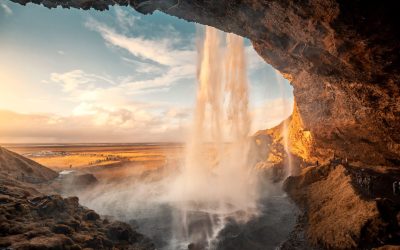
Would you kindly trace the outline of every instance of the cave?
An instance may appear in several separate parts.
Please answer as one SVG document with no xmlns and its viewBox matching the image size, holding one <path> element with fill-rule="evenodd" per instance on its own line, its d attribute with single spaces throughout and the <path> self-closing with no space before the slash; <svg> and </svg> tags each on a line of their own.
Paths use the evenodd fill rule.
<svg viewBox="0 0 400 250">
<path fill-rule="evenodd" d="M 190 21 L 207 25 L 248 38 L 259 55 L 282 74 L 293 85 L 295 103 L 292 116 L 288 118 L 290 149 L 290 154 L 306 165 L 316 164 L 317 168 L 296 176 L 288 178 L 284 186 L 296 202 L 305 212 L 305 216 L 310 224 L 307 231 L 311 243 L 327 249 L 354 249 L 378 247 L 387 244 L 399 244 L 399 206 L 386 199 L 373 199 L 351 188 L 356 179 L 350 170 L 330 164 L 334 159 L 341 159 L 366 168 L 370 171 L 383 171 L 390 190 L 392 175 L 399 176 L 400 152 L 400 36 L 398 6 L 397 1 L 379 1 L 309 0 L 305 1 L 271 0 L 129 0 L 48 0 L 42 1 L 10 0 L 23 5 L 30 3 L 40 4 L 48 8 L 62 7 L 67 8 L 94 9 L 105 12 L 111 5 L 129 6 L 146 15 L 159 11 Z M 329 207 L 331 211 L 324 211 L 331 216 L 320 221 L 321 207 Z M 328 190 L 341 188 L 327 194 L 317 192 L 321 188 Z M 370 211 L 359 216 L 355 211 Z M 356 220 L 345 220 L 355 214 Z M 327 232 L 334 232 L 332 236 L 326 236 Z M 346 211 L 340 215 L 336 215 L 341 211 Z"/>
<path fill-rule="evenodd" d="M 368 164 L 395 166 L 400 160 L 399 101 L 398 77 L 399 73 L 399 30 L 395 25 L 400 21 L 396 11 L 397 3 L 393 1 L 377 2 L 354 1 L 350 3 L 343 1 L 310 1 L 302 2 L 280 1 L 188 1 L 173 0 L 165 1 L 66 1 L 32 1 L 50 8 L 56 7 L 107 10 L 109 5 L 131 6 L 141 13 L 150 14 L 157 10 L 190 21 L 212 26 L 227 32 L 232 32 L 250 39 L 255 49 L 264 60 L 282 73 L 293 85 L 297 112 L 303 126 L 298 132 L 307 131 L 311 133 L 312 143 L 308 145 L 309 151 L 304 157 L 328 158 L 335 155 Z M 31 1 L 15 0 L 14 2 L 25 5 Z"/>
</svg>

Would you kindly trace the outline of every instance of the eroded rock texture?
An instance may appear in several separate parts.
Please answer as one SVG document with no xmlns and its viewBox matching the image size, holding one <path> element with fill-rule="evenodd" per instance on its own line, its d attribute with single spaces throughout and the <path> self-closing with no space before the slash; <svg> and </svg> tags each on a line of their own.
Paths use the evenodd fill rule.
<svg viewBox="0 0 400 250">
<path fill-rule="evenodd" d="M 379 198 L 371 199 L 371 197 L 378 193 L 382 194 L 381 188 L 385 187 L 384 183 L 390 182 L 390 176 L 380 176 L 382 182 L 376 181 L 376 186 L 372 191 L 368 193 L 355 183 L 359 174 L 354 167 L 347 165 L 337 164 L 329 164 L 317 167 L 310 167 L 303 169 L 302 174 L 297 176 L 292 176 L 287 179 L 284 186 L 288 193 L 304 211 L 307 223 L 305 226 L 306 232 L 305 236 L 312 245 L 318 245 L 326 249 L 374 249 L 383 245 L 400 245 L 400 229 L 397 215 L 400 214 L 399 205 L 394 202 L 394 197 L 386 198 Z"/>
<path fill-rule="evenodd" d="M 77 197 L 64 198 L 56 194 L 45 195 L 44 191 L 51 192 L 51 183 L 57 177 L 57 173 L 39 164 L 13 152 L 0 147 L 0 249 L 13 249 L 17 250 L 28 249 L 105 249 L 120 249 L 147 250 L 156 249 L 149 239 L 135 231 L 126 223 L 102 218 L 94 211 L 80 205 Z"/>
<path fill-rule="evenodd" d="M 400 50 L 399 36 L 400 30 L 396 25 L 400 23 L 396 1 L 326 0 L 293 1 L 287 0 L 274 1 L 270 0 L 124 0 L 42 0 L 11 0 L 23 4 L 31 2 L 50 7 L 56 6 L 104 10 L 110 5 L 130 5 L 140 12 L 147 14 L 157 10 L 191 21 L 213 26 L 225 31 L 233 32 L 251 39 L 257 52 L 269 63 L 291 80 L 299 114 L 305 130 L 311 133 L 314 149 L 310 156 L 330 158 L 333 154 L 365 163 L 376 164 L 397 165 L 400 161 L 400 98 L 399 88 Z"/>
</svg>

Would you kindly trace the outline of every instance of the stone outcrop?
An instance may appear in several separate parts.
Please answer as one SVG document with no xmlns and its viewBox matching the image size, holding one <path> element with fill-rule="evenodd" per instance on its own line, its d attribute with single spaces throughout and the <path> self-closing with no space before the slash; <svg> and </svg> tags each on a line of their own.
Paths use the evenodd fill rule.
<svg viewBox="0 0 400 250">
<path fill-rule="evenodd" d="M 159 10 L 186 20 L 213 26 L 228 32 L 233 32 L 251 39 L 256 50 L 264 59 L 287 77 L 293 86 L 298 112 L 305 128 L 312 135 L 315 151 L 310 152 L 320 158 L 330 158 L 333 154 L 370 164 L 397 165 L 400 161 L 400 96 L 399 81 L 400 59 L 400 30 L 397 26 L 400 20 L 396 1 L 374 1 L 312 0 L 308 1 L 242 0 L 196 0 L 192 1 L 178 0 L 41 0 L 32 1 L 24 0 L 11 0 L 21 4 L 32 2 L 51 8 L 56 6 L 103 10 L 114 4 L 133 7 L 140 12 L 146 14 Z"/>
<path fill-rule="evenodd" d="M 62 198 L 60 195 L 44 195 L 39 193 L 26 190 L 23 186 L 2 184 L 0 187 L 0 201 L 1 205 L 0 210 L 1 217 L 0 228 L 0 248 L 15 249 L 80 249 L 88 248 L 95 249 L 138 249 L 136 250 L 154 249 L 151 241 L 133 230 L 128 224 L 116 221 L 111 222 L 106 219 L 101 219 L 99 215 L 92 210 L 80 206 L 77 197 Z"/>
<path fill-rule="evenodd" d="M 400 230 L 396 215 L 400 213 L 399 205 L 394 203 L 388 199 L 382 198 L 371 199 L 371 194 L 366 196 L 361 194 L 354 184 L 355 175 L 348 166 L 346 167 L 340 164 L 328 164 L 318 167 L 309 167 L 303 170 L 301 175 L 288 178 L 285 182 L 285 189 L 289 194 L 301 207 L 305 213 L 306 219 L 305 234 L 309 242 L 313 245 L 321 246 L 324 249 L 369 249 L 387 244 L 388 245 L 399 245 Z"/>
<path fill-rule="evenodd" d="M 143 250 L 154 249 L 154 245 L 149 239 L 133 230 L 128 224 L 102 218 L 94 211 L 80 205 L 77 197 L 64 198 L 54 193 L 54 189 L 51 183 L 58 180 L 57 173 L 39 164 L 13 152 L 0 147 L 0 249 L 13 249 L 17 250 L 30 249 L 109 249 L 122 249 Z M 78 181 L 74 180 L 76 185 L 93 183 L 93 176 L 82 175 Z"/>
</svg>

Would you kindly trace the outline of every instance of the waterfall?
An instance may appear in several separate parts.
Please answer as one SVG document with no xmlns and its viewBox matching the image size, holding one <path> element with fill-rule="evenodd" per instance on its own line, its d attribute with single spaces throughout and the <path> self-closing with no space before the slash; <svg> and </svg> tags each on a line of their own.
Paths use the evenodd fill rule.
<svg viewBox="0 0 400 250">
<path fill-rule="evenodd" d="M 285 177 L 294 175 L 294 169 L 292 156 L 290 152 L 289 141 L 289 130 L 288 126 L 290 122 L 289 118 L 286 118 L 283 122 L 282 130 L 282 134 L 284 150 L 287 156 L 286 166 L 285 167 Z M 282 77 L 279 72 L 279 71 L 275 70 L 275 76 L 279 86 L 282 98 L 281 98 L 284 111 L 285 115 L 286 113 L 289 108 L 286 103 L 286 97 L 284 89 L 284 82 L 282 81 Z"/>
<path fill-rule="evenodd" d="M 223 226 L 227 218 L 239 221 L 245 221 L 255 214 L 257 210 L 257 179 L 254 171 L 248 163 L 248 156 L 250 144 L 249 137 L 251 121 L 248 108 L 248 87 L 244 43 L 243 38 L 232 34 L 225 34 L 211 27 L 206 27 L 203 44 L 199 49 L 198 82 L 197 98 L 192 129 L 187 147 L 185 162 L 180 174 L 173 186 L 173 195 L 177 201 L 181 215 L 179 222 L 183 224 L 182 235 L 187 238 L 189 242 L 211 241 Z M 200 212 L 208 215 L 209 224 L 199 226 L 196 219 Z"/>
</svg>

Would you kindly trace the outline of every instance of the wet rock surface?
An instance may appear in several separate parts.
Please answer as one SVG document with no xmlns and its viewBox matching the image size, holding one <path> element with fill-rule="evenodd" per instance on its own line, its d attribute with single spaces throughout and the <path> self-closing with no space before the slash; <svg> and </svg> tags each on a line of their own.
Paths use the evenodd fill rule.
<svg viewBox="0 0 400 250">
<path fill-rule="evenodd" d="M 296 223 L 296 218 L 298 211 L 295 205 L 281 192 L 266 198 L 261 202 L 262 206 L 261 212 L 261 216 L 255 218 L 243 224 L 233 221 L 229 221 L 225 227 L 219 234 L 217 238 L 218 242 L 216 245 L 216 249 L 225 250 L 256 250 L 275 249 L 282 246 L 283 242 L 288 238 Z"/>
<path fill-rule="evenodd" d="M 102 249 L 154 249 L 152 243 L 142 235 L 134 231 L 128 224 L 120 222 L 109 222 L 101 220 L 100 216 L 92 210 L 80 206 L 77 197 L 62 198 L 60 195 L 50 195 L 32 194 L 20 187 L 2 184 L 0 187 L 1 212 L 0 237 L 0 248 L 21 249 L 81 249 L 85 248 Z"/>
<path fill-rule="evenodd" d="M 258 215 L 245 222 L 236 220 L 232 217 L 224 218 L 224 226 L 220 231 L 216 231 L 215 223 L 218 223 L 221 219 L 218 215 L 206 212 L 192 211 L 186 215 L 192 222 L 188 225 L 188 229 L 194 237 L 186 244 L 175 240 L 173 235 L 181 232 L 173 227 L 176 214 L 180 212 L 173 207 L 157 208 L 157 214 L 143 214 L 137 217 L 130 224 L 138 226 L 139 230 L 152 239 L 158 249 L 203 250 L 209 249 L 228 250 L 271 250 L 281 246 L 286 240 L 295 226 L 297 216 L 299 211 L 295 205 L 276 185 L 274 190 L 263 198 L 259 205 L 260 210 Z M 297 245 L 306 246 L 304 242 L 300 243 L 297 240 Z M 216 237 L 211 239 L 210 237 L 213 233 L 217 233 Z"/>
</svg>

